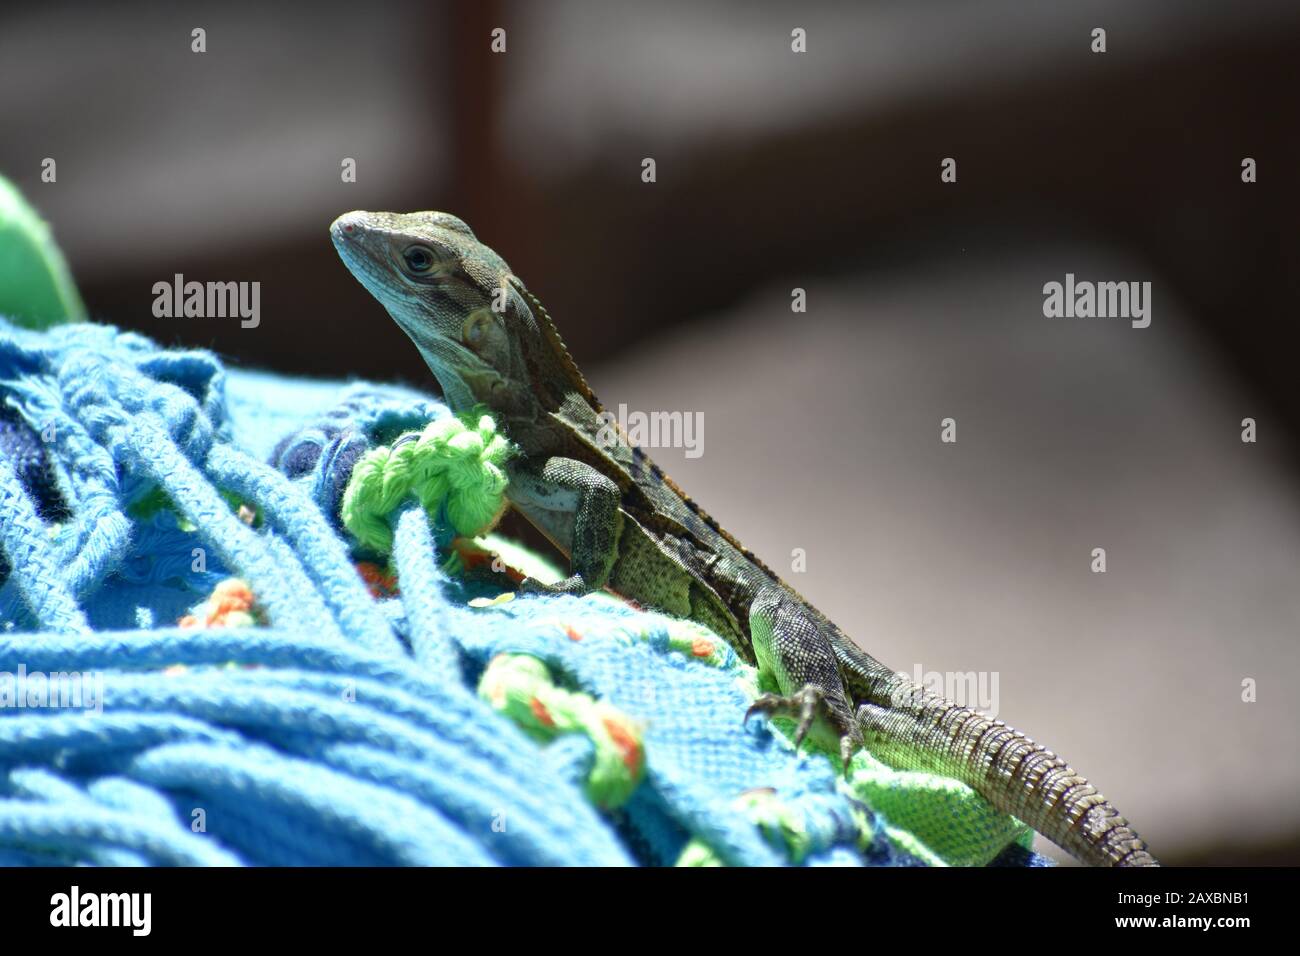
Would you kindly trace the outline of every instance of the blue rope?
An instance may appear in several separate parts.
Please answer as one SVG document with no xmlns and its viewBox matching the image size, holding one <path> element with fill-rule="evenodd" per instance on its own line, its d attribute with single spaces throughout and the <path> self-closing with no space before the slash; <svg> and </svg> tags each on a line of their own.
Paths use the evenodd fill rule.
<svg viewBox="0 0 1300 956">
<path fill-rule="evenodd" d="M 50 530 L 40 516 L 8 459 L 0 458 L 0 544 L 10 568 L 10 576 L 40 625 L 51 630 L 86 632 L 89 626 L 73 595 L 65 583 L 57 552 L 49 548 Z"/>
<path fill-rule="evenodd" d="M 410 631 L 409 637 L 415 659 L 435 674 L 460 675 L 461 667 L 456 647 L 440 616 L 442 604 L 436 596 L 443 592 L 443 579 L 432 558 L 434 546 L 427 519 L 419 506 L 410 505 L 401 512 L 394 538 L 395 561 L 400 579 L 404 584 L 404 606 Z"/>
<path fill-rule="evenodd" d="M 214 481 L 261 505 L 269 522 L 303 561 L 307 572 L 345 634 L 364 646 L 395 655 L 402 654 L 401 647 L 350 562 L 346 547 L 318 509 L 280 473 L 227 446 L 215 446 L 207 458 Z"/>
</svg>

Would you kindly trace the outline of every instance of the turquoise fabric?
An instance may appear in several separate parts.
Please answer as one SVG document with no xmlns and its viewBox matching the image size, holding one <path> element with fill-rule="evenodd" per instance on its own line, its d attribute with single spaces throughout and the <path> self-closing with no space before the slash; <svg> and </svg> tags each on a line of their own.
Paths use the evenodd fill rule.
<svg viewBox="0 0 1300 956">
<path fill-rule="evenodd" d="M 788 844 L 736 808 L 741 793 L 771 788 L 804 835 L 801 863 L 842 865 L 918 863 L 887 837 L 883 820 L 845 794 L 826 760 L 799 755 L 760 721 L 740 725 L 749 698 L 728 668 L 696 662 L 670 649 L 662 620 L 600 598 L 526 598 L 484 612 L 466 602 L 491 590 L 470 577 L 449 579 L 438 568 L 442 528 L 411 508 L 398 516 L 394 560 L 401 596 L 377 600 L 365 587 L 335 513 L 349 467 L 363 451 L 448 412 L 428 395 L 394 387 L 302 381 L 228 370 L 209 352 L 162 350 L 140 336 L 97 325 L 71 325 L 37 333 L 0 322 L 0 575 L 0 864 L 508 864 L 670 864 L 691 841 L 702 841 L 722 863 L 767 865 L 791 862 Z M 593 754 L 581 737 L 538 745 L 474 694 L 478 678 L 494 654 L 535 654 L 569 685 L 603 699 L 645 722 L 646 774 L 630 800 L 614 812 L 593 808 L 581 787 Z M 175 622 L 232 574 L 249 582 L 270 624 L 256 628 L 180 629 Z M 47 687 L 96 688 L 96 706 L 30 695 L 45 674 Z M 258 522 L 250 528 L 232 509 L 231 498 L 257 504 Z M 581 623 L 585 639 L 576 643 L 552 624 L 557 617 Z M 1000 863 L 1039 863 L 1040 859 L 1011 846 Z M 629 621 L 648 638 L 628 642 Z"/>
</svg>

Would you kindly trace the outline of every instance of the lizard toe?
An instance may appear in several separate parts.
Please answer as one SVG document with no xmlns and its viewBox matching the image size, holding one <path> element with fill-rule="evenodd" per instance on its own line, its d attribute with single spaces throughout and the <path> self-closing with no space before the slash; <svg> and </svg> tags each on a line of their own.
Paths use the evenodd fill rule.
<svg viewBox="0 0 1300 956">
<path fill-rule="evenodd" d="M 774 717 L 786 717 L 796 721 L 794 740 L 796 748 L 801 745 L 820 712 L 828 713 L 825 690 L 816 685 L 806 685 L 793 694 L 785 695 L 766 693 L 755 699 L 746 712 L 744 719 L 746 724 L 755 713 L 763 713 L 770 719 Z"/>
</svg>

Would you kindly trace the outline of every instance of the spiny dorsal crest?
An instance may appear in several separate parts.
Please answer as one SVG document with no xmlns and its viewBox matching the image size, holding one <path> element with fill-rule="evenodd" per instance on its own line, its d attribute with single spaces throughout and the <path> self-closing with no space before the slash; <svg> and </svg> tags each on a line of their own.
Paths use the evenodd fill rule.
<svg viewBox="0 0 1300 956">
<path fill-rule="evenodd" d="M 573 385 L 598 414 L 603 411 L 603 407 L 590 388 L 567 348 L 548 312 L 537 297 L 519 283 L 517 287 L 529 303 L 535 314 L 546 338 L 552 349 L 560 361 L 563 369 Z"/>
</svg>

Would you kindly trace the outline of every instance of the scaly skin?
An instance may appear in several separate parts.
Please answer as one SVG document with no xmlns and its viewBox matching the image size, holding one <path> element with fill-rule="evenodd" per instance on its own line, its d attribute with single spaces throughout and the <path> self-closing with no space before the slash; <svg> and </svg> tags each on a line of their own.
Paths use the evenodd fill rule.
<svg viewBox="0 0 1300 956">
<path fill-rule="evenodd" d="M 636 602 L 700 622 L 726 638 L 742 657 L 773 677 L 780 692 L 759 697 L 751 711 L 792 716 L 798 720 L 797 743 L 811 731 L 824 745 L 838 742 L 846 759 L 861 745 L 894 766 L 930 770 L 965 782 L 1002 811 L 1015 815 L 1085 863 L 1097 865 L 1156 865 L 1142 841 L 1097 790 L 1055 756 L 1004 724 L 931 694 L 873 659 L 701 510 L 605 417 L 540 303 L 501 259 L 454 216 L 435 212 L 405 214 L 352 212 L 335 220 L 330 234 L 347 267 L 382 304 L 419 349 L 454 412 L 486 407 L 521 452 L 509 466 L 508 500 L 570 559 L 571 575 L 554 586 L 525 579 L 521 591 L 580 594 L 604 587 Z"/>
</svg>

